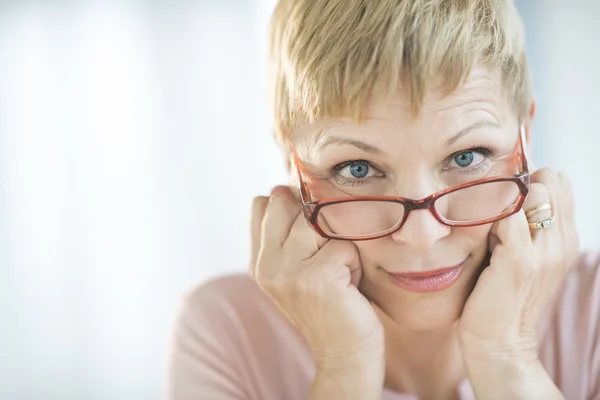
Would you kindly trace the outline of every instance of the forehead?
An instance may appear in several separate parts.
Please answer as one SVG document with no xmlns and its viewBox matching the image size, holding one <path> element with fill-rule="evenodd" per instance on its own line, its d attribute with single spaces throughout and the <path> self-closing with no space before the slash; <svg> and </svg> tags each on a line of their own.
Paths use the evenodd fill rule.
<svg viewBox="0 0 600 400">
<path fill-rule="evenodd" d="M 451 93 L 446 93 L 440 88 L 427 93 L 418 115 L 415 117 L 412 110 L 409 94 L 400 86 L 396 91 L 389 93 L 380 86 L 376 86 L 366 103 L 362 121 L 359 124 L 353 116 L 343 115 L 309 123 L 299 124 L 293 132 L 293 140 L 297 147 L 311 147 L 328 134 L 341 133 L 358 136 L 368 134 L 371 140 L 377 141 L 376 136 L 394 135 L 416 133 L 422 138 L 445 127 L 449 129 L 468 123 L 479 116 L 495 121 L 500 125 L 505 125 L 515 114 L 504 91 L 501 70 L 479 66 L 472 69 L 464 83 Z"/>
</svg>

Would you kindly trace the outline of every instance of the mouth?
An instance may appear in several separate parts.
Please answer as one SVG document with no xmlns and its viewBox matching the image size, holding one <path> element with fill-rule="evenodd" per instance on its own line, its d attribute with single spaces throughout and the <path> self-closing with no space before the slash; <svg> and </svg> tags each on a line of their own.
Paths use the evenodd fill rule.
<svg viewBox="0 0 600 400">
<path fill-rule="evenodd" d="M 460 277 L 466 260 L 455 266 L 428 271 L 400 273 L 392 273 L 388 272 L 391 278 L 393 283 L 405 290 L 412 292 L 423 293 L 443 290 L 453 285 Z"/>
</svg>

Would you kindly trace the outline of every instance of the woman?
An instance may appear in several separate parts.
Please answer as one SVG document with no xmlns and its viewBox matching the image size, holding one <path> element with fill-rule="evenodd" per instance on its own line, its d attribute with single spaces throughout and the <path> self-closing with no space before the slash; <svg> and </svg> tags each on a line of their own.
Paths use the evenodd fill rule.
<svg viewBox="0 0 600 400">
<path fill-rule="evenodd" d="M 271 38 L 271 103 L 280 143 L 290 161 L 291 186 L 276 187 L 268 197 L 256 197 L 253 207 L 251 276 L 228 276 L 202 285 L 187 296 L 176 327 L 170 362 L 169 397 L 176 399 L 582 399 L 600 399 L 600 257 L 592 254 L 579 255 L 572 194 L 567 177 L 548 169 L 535 170 L 528 165 L 527 153 L 535 110 L 518 15 L 511 2 L 498 0 L 404 0 L 376 1 L 344 0 L 281 0 L 273 16 Z"/>
</svg>

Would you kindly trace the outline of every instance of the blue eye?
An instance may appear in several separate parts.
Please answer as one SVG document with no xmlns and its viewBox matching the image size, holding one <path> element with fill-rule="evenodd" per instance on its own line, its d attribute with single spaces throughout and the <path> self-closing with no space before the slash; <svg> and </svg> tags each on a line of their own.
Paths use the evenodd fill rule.
<svg viewBox="0 0 600 400">
<path fill-rule="evenodd" d="M 449 156 L 443 169 L 443 170 L 448 171 L 454 170 L 454 171 L 462 173 L 472 173 L 474 168 L 480 168 L 486 165 L 486 161 L 488 161 L 493 154 L 493 152 L 491 148 L 484 146 L 477 146 L 457 152 Z"/>
<path fill-rule="evenodd" d="M 358 161 L 360 162 L 353 162 L 353 163 L 349 165 L 349 171 L 353 178 L 357 178 L 358 179 L 363 178 L 367 176 L 369 172 L 369 167 L 368 163 L 363 161 Z"/>
<path fill-rule="evenodd" d="M 385 175 L 381 172 L 367 160 L 350 160 L 337 165 L 332 168 L 333 177 L 340 186 L 358 186 L 370 183 L 377 179 L 385 177 Z"/>
<path fill-rule="evenodd" d="M 472 151 L 464 151 L 466 152 L 461 152 L 457 154 L 454 156 L 454 160 L 458 166 L 463 167 L 468 167 L 472 163 L 474 159 L 474 155 Z"/>
</svg>

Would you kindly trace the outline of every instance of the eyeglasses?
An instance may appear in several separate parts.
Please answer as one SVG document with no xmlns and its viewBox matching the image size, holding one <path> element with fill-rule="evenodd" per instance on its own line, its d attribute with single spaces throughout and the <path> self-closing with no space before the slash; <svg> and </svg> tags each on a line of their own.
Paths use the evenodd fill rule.
<svg viewBox="0 0 600 400">
<path fill-rule="evenodd" d="M 292 150 L 292 162 L 297 172 L 299 189 L 305 217 L 313 229 L 324 238 L 357 241 L 377 239 L 392 234 L 401 228 L 413 210 L 428 210 L 441 224 L 454 227 L 470 227 L 492 223 L 517 213 L 521 208 L 529 191 L 529 173 L 526 156 L 524 127 L 521 126 L 515 151 L 510 160 L 515 166 L 512 173 L 517 172 L 515 175 L 490 177 L 457 185 L 435 193 L 419 200 L 415 200 L 392 196 L 345 196 L 313 201 L 315 189 L 309 173 Z"/>
</svg>

